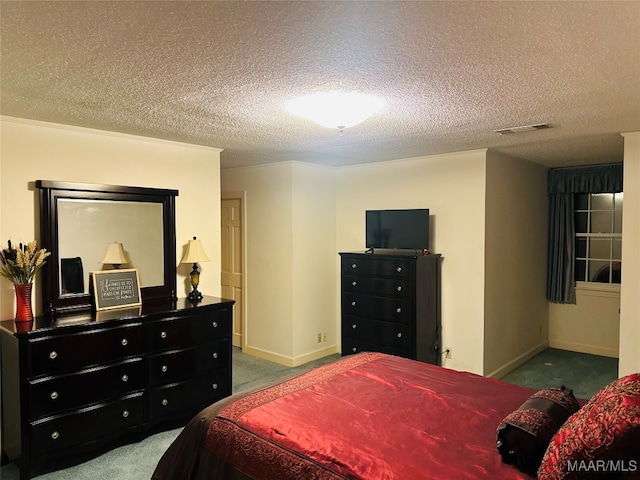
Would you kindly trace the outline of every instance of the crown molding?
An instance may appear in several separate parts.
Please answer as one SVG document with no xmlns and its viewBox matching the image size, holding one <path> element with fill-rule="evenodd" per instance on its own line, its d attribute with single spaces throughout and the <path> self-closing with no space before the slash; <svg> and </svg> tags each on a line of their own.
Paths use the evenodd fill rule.
<svg viewBox="0 0 640 480">
<path fill-rule="evenodd" d="M 10 116 L 0 115 L 0 120 L 4 122 L 34 126 L 87 134 L 98 135 L 122 139 L 155 143 L 164 145 L 168 145 L 192 148 L 218 153 L 222 152 L 224 149 L 201 145 L 162 139 L 153 137 L 142 136 L 110 131 L 89 128 L 72 125 L 68 125 Z"/>
</svg>

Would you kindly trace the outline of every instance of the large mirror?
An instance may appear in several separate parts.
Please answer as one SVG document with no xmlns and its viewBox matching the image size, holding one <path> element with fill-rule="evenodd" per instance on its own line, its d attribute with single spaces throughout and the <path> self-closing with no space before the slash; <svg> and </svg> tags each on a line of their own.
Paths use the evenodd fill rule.
<svg viewBox="0 0 640 480">
<path fill-rule="evenodd" d="M 93 307 L 90 293 L 90 272 L 118 268 L 133 268 L 138 269 L 143 303 L 175 300 L 176 280 L 175 235 L 175 202 L 176 190 L 72 183 L 38 180 L 35 185 L 39 190 L 40 221 L 40 244 L 52 253 L 43 270 L 43 310 L 46 315 L 89 310 Z M 108 249 L 113 244 L 121 245 L 122 263 L 104 263 Z"/>
</svg>

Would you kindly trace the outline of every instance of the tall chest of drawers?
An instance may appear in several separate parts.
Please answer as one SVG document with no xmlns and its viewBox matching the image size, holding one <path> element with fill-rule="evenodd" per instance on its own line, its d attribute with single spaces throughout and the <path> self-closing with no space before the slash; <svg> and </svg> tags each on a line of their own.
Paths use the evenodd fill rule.
<svg viewBox="0 0 640 480">
<path fill-rule="evenodd" d="M 231 394 L 232 383 L 231 342 L 232 310 L 233 301 L 207 297 L 195 306 L 184 298 L 170 305 L 145 306 L 141 312 L 129 313 L 114 311 L 94 313 L 84 317 L 38 318 L 27 332 L 17 332 L 14 320 L 0 322 L 0 336 L 2 352 L 2 436 L 3 457 L 18 464 L 21 478 L 28 478 L 34 464 L 62 456 L 82 453 L 104 445 L 126 434 L 143 432 L 164 423 L 173 425 L 190 418 L 205 406 Z"/>
<path fill-rule="evenodd" d="M 341 254 L 341 278 L 342 354 L 346 355 L 364 351 L 376 351 L 400 356 L 438 365 L 440 361 L 440 256 L 436 254 L 414 256 L 410 255 L 348 252 Z"/>
</svg>

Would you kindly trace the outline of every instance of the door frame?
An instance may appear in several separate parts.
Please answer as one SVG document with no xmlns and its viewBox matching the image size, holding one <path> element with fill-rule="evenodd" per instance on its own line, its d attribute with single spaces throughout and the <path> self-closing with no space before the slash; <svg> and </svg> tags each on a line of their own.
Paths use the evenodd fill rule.
<svg viewBox="0 0 640 480">
<path fill-rule="evenodd" d="M 247 243 L 246 239 L 247 235 L 246 206 L 246 191 L 221 191 L 221 200 L 227 200 L 236 199 L 240 200 L 241 222 L 242 234 L 240 251 L 241 249 L 242 275 L 242 301 L 241 310 L 244 314 L 241 322 L 242 334 L 242 343 L 241 348 L 244 353 L 247 343 L 248 324 L 247 320 L 248 316 L 247 301 Z"/>
</svg>

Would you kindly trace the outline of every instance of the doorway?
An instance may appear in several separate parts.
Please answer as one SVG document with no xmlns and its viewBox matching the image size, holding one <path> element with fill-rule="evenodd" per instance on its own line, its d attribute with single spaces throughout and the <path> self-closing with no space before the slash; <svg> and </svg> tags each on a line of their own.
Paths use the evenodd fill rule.
<svg viewBox="0 0 640 480">
<path fill-rule="evenodd" d="M 244 295 L 244 236 L 243 232 L 244 192 L 222 192 L 221 209 L 221 293 L 224 298 L 235 300 L 233 320 L 232 339 L 233 346 L 243 348 L 245 334 Z"/>
</svg>

